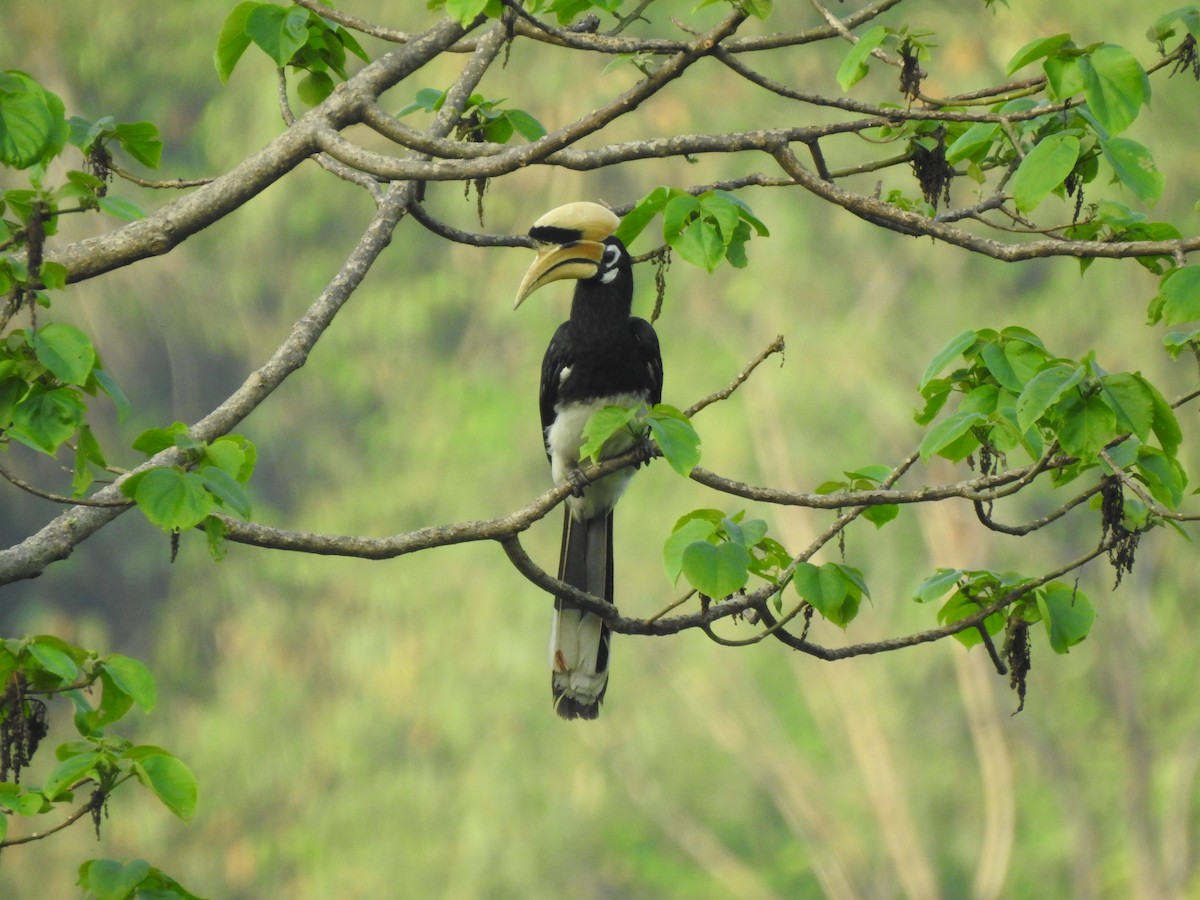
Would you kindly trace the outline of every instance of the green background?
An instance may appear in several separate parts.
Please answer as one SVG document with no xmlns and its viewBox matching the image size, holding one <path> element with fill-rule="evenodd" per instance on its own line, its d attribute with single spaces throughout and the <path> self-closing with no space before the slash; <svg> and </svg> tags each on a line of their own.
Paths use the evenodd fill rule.
<svg viewBox="0 0 1200 900">
<path fill-rule="evenodd" d="M 117 792 L 98 844 L 86 823 L 2 857 L 0 896 L 75 897 L 75 866 L 90 856 L 143 857 L 211 898 L 450 897 L 1186 896 L 1200 890 L 1195 834 L 1200 816 L 1200 712 L 1194 702 L 1194 546 L 1162 530 L 1143 540 L 1134 573 L 1112 594 L 1112 571 L 1096 562 L 1079 579 L 1099 611 L 1093 635 L 1062 658 L 1037 634 L 1025 712 L 982 654 L 949 642 L 828 665 L 770 643 L 728 650 L 693 632 L 669 639 L 617 637 L 609 698 L 598 722 L 566 724 L 552 716 L 545 655 L 550 602 L 512 570 L 497 544 L 470 544 L 380 563 L 234 548 L 215 565 L 196 534 L 171 566 L 167 538 L 130 513 L 34 581 L 6 587 L 0 601 L 4 633 L 43 632 L 144 659 L 159 678 L 159 710 L 133 725 L 138 741 L 166 746 L 190 764 L 202 786 L 198 815 L 186 826 L 136 789 Z M 736 479 L 804 490 L 862 465 L 898 462 L 919 444 L 916 385 L 930 357 L 962 329 L 1024 324 L 1067 358 L 1094 350 L 1108 371 L 1141 370 L 1173 398 L 1194 386 L 1194 362 L 1171 362 L 1144 316 L 1157 281 L 1134 263 L 1097 262 L 1082 279 L 1072 259 L 1006 265 L 875 229 L 794 189 L 744 193 L 773 236 L 749 244 L 750 268 L 707 274 L 676 262 L 660 322 L 668 402 L 683 407 L 723 386 L 780 332 L 789 343 L 784 366 L 768 363 L 735 396 L 697 416 L 707 467 Z M 529 251 L 448 245 L 409 220 L 302 369 L 239 428 L 259 445 L 255 518 L 282 527 L 374 536 L 513 510 L 549 485 L 535 411 L 541 352 L 568 305 L 569 286 L 552 287 L 511 311 Z M 71 289 L 49 315 L 83 326 L 135 405 L 134 419 L 119 424 L 97 403 L 97 430 L 112 460 L 142 428 L 201 417 L 261 362 L 332 276 L 372 213 L 369 197 L 308 164 L 174 252 Z M 223 88 L 210 60 L 229 2 L 59 2 L 5 7 L 0 66 L 24 69 L 64 99 L 69 113 L 158 123 L 165 143 L 163 178 L 219 174 L 280 132 L 272 67 L 253 49 Z M 1040 571 L 1096 545 L 1099 516 L 1084 511 L 1031 540 L 982 533 L 965 502 L 911 508 L 879 533 L 863 522 L 848 537 L 845 561 L 863 570 L 874 599 L 847 632 L 819 625 L 811 637 L 831 646 L 930 628 L 934 611 L 907 598 L 936 565 Z M 991 84 L 1026 40 L 1070 30 L 1080 45 L 1108 38 L 1153 61 L 1144 29 L 1172 3 L 1013 2 L 1009 11 L 949 1 L 904 4 L 884 21 L 937 29 L 928 91 L 947 94 Z M 744 505 L 680 479 L 660 462 L 639 474 L 617 514 L 618 600 L 626 615 L 653 615 L 678 593 L 662 573 L 660 547 L 677 516 L 694 507 L 746 508 L 796 550 L 830 521 L 830 513 Z M 486 231 L 520 233 L 547 208 L 576 198 L 630 202 L 660 182 L 684 186 L 772 167 L 766 156 L 646 163 L 589 175 L 534 167 L 493 184 L 484 201 Z M 829 115 L 732 85 L 712 62 L 614 127 L 614 137 L 798 124 Z M 636 74 L 521 41 L 480 90 L 530 111 L 551 129 L 632 82 Z M 1168 181 L 1156 214 L 1197 233 L 1193 81 L 1157 78 L 1153 106 L 1129 133 L 1152 148 Z M 834 93 L 843 44 L 771 53 L 758 64 L 809 89 Z M 1 492 L 0 536 L 11 544 L 55 510 L 10 488 Z M 463 228 L 480 228 L 460 184 L 430 185 L 429 210 Z M 345 4 L 348 11 L 414 31 L 431 20 L 420 3 Z M 444 87 L 466 57 L 453 56 L 391 92 L 384 107 L 399 110 L 420 87 Z M 559 534 L 557 513 L 525 537 L 533 557 L 552 568 Z M 852 96 L 898 103 L 891 72 L 878 65 Z M 1046 493 L 996 511 L 1005 522 L 1026 521 L 1054 503 Z M 878 151 L 850 142 L 826 149 L 833 167 Z M 945 464 L 910 474 L 913 486 L 966 477 Z M 765 24 L 817 23 L 809 6 L 797 3 Z M 858 180 L 859 191 L 905 185 L 901 170 Z M 117 183 L 113 190 L 154 210 L 166 198 Z M 91 216 L 64 229 L 71 239 L 115 227 Z M 652 272 L 639 269 L 638 313 L 650 312 Z M 28 460 L 40 484 L 67 477 Z"/>
</svg>

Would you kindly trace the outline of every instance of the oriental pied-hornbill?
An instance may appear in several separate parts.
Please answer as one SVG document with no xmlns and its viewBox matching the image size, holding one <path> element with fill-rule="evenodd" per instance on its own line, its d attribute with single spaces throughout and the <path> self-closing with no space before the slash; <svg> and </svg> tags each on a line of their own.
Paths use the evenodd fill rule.
<svg viewBox="0 0 1200 900">
<path fill-rule="evenodd" d="M 516 307 L 534 291 L 556 280 L 577 279 L 569 318 L 555 332 L 543 359 L 539 400 L 544 442 L 555 483 L 568 477 L 577 487 L 566 502 L 558 579 L 611 603 L 613 599 L 613 508 L 635 471 L 627 468 L 584 485 L 578 471 L 585 424 L 594 412 L 610 404 L 626 407 L 661 402 L 663 371 L 657 336 L 648 321 L 630 316 L 633 296 L 632 264 L 625 246 L 614 235 L 620 220 L 608 209 L 596 203 L 576 202 L 554 209 L 537 220 L 528 233 L 537 245 L 537 256 L 518 289 Z M 549 648 L 554 706 L 562 718 L 596 719 L 608 684 L 610 630 L 599 616 L 582 611 L 561 597 L 557 598 Z M 625 430 L 610 438 L 599 455 L 607 458 L 630 449 L 637 439 Z"/>
</svg>

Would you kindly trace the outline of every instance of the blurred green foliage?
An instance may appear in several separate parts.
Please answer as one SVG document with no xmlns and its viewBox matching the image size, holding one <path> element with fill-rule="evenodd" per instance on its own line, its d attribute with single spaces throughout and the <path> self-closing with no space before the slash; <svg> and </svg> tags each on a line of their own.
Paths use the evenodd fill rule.
<svg viewBox="0 0 1200 900">
<path fill-rule="evenodd" d="M 1094 563 L 1080 581 L 1099 618 L 1087 642 L 1035 666 L 1024 712 L 982 655 L 951 642 L 829 665 L 766 644 L 734 651 L 692 633 L 673 639 L 619 638 L 618 667 L 603 718 L 585 728 L 566 727 L 551 714 L 544 656 L 550 606 L 490 544 L 448 548 L 381 563 L 289 556 L 236 546 L 216 565 L 200 541 L 185 542 L 173 566 L 166 537 L 130 515 L 35 581 L 4 589 L 4 633 L 42 632 L 143 657 L 158 677 L 158 712 L 128 720 L 138 743 L 173 747 L 195 772 L 201 795 L 191 824 L 177 823 L 154 798 L 117 797 L 99 842 L 84 828 L 4 854 L 0 896 L 73 897 L 80 858 L 150 859 L 201 895 L 215 897 L 817 897 L 830 888 L 877 896 L 1166 896 L 1200 891 L 1200 866 L 1191 839 L 1200 825 L 1200 713 L 1192 699 L 1195 572 L 1189 546 L 1161 531 L 1142 543 L 1134 571 L 1111 596 L 1112 573 Z M 790 348 L 784 367 L 765 366 L 735 396 L 697 416 L 708 468 L 750 481 L 808 488 L 910 453 L 922 437 L 911 416 L 927 363 L 955 333 L 1023 325 L 1072 360 L 1097 350 L 1112 372 L 1140 371 L 1172 397 L 1192 388 L 1195 367 L 1163 353 L 1161 327 L 1144 324 L 1158 280 L 1132 263 L 1096 262 L 1085 274 L 1065 259 L 1004 266 L 949 247 L 886 234 L 797 193 L 746 192 L 773 237 L 753 244 L 747 269 L 670 269 L 661 334 L 668 402 L 682 408 L 721 386 L 781 330 Z M 445 244 L 409 221 L 303 369 L 241 428 L 257 447 L 255 517 L 282 526 L 377 535 L 513 509 L 548 484 L 535 415 L 539 358 L 566 305 L 565 295 L 510 312 L 525 254 Z M 167 257 L 73 288 L 61 315 L 85 330 L 137 411 L 130 422 L 96 422 L 123 447 L 147 427 L 204 413 L 264 357 L 336 269 L 370 212 L 365 195 L 313 169 L 304 169 Z M 182 177 L 219 173 L 279 132 L 271 63 L 247 55 L 222 89 L 211 60 L 230 3 L 220 0 L 166 5 L 137 0 L 104 9 L 62 0 L 6 9 L 0 59 L 26 70 L 83 115 L 159 125 L 163 172 Z M 971 512 L 956 505 L 907 512 L 906 537 L 857 531 L 846 550 L 871 586 L 872 615 L 853 622 L 847 641 L 929 627 L 928 609 L 908 599 L 934 568 L 1032 569 L 1097 540 L 1067 525 L 1038 540 L 963 538 Z M 1136 50 L 1154 9 L 1073 0 L 999 8 L 942 0 L 903 8 L 936 34 L 938 67 L 952 82 L 993 82 L 1030 38 L 1069 29 L 1080 46 L 1111 39 Z M 659 550 L 681 511 L 713 504 L 712 495 L 657 464 L 639 475 L 621 509 L 618 539 L 622 609 L 650 616 L 674 596 Z M 629 202 L 665 182 L 716 180 L 728 162 L 701 159 L 682 176 L 669 161 L 598 175 L 540 170 L 515 175 L 483 199 L 488 229 L 517 233 L 555 203 L 590 197 Z M 1129 129 L 1170 176 L 1154 215 L 1200 230 L 1193 207 L 1200 183 L 1178 125 L 1194 116 L 1195 84 L 1178 79 L 1155 83 L 1154 107 Z M 548 122 L 603 96 L 609 84 L 572 84 L 570 55 L 515 56 L 483 88 Z M 703 129 L 709 98 L 698 80 L 690 103 L 669 98 L 645 108 L 637 126 L 664 135 Z M 776 52 L 770 64 L 832 92 L 844 49 Z M 746 514 L 796 544 L 828 524 L 824 513 L 751 507 Z M 431 185 L 429 206 L 466 228 L 478 224 L 458 185 Z M 49 506 L 8 490 L 0 532 L 49 517 Z M 737 98 L 746 122 L 795 115 L 779 99 Z M 538 560 L 553 559 L 558 528 L 542 525 L 525 542 Z M 121 185 L 120 194 L 150 210 L 162 201 L 151 192 Z M 650 272 L 638 271 L 642 315 L 653 301 Z M 942 481 L 951 469 L 934 461 L 927 480 Z"/>
</svg>

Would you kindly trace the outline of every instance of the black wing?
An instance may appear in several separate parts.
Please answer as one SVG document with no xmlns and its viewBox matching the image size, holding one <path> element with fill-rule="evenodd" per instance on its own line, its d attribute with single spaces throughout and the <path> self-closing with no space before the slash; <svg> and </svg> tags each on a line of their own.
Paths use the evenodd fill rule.
<svg viewBox="0 0 1200 900">
<path fill-rule="evenodd" d="M 630 332 L 636 346 L 640 363 L 645 367 L 648 402 L 651 405 L 661 403 L 664 373 L 658 338 L 653 328 L 646 320 L 634 317 L 630 321 Z"/>
<path fill-rule="evenodd" d="M 543 442 L 545 442 L 546 429 L 551 425 L 555 418 L 555 406 L 558 400 L 563 370 L 569 368 L 573 357 L 569 325 L 564 322 L 556 331 L 545 353 L 543 360 L 539 396 L 539 403 Z"/>
</svg>

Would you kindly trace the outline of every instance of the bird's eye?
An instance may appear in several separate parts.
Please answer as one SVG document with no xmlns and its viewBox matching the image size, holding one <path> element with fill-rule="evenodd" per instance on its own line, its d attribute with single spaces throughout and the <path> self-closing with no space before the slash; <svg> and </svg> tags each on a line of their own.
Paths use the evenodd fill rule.
<svg viewBox="0 0 1200 900">
<path fill-rule="evenodd" d="M 612 245 L 608 245 L 605 250 L 602 263 L 605 269 L 615 267 L 621 255 L 619 247 Z"/>
</svg>

